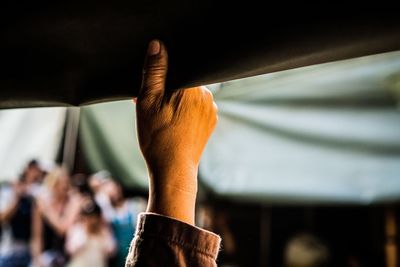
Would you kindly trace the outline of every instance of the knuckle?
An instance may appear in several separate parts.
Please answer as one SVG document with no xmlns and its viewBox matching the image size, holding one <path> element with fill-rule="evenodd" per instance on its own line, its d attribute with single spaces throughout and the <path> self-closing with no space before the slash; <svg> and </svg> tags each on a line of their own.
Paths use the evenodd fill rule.
<svg viewBox="0 0 400 267">
<path fill-rule="evenodd" d="M 157 105 L 157 104 L 159 101 L 159 96 L 158 94 L 150 93 L 144 93 L 140 95 L 139 96 L 137 100 L 138 107 L 145 109 L 149 107 Z"/>
<path fill-rule="evenodd" d="M 165 64 L 152 64 L 154 65 L 150 65 L 145 72 L 150 75 L 155 74 L 162 73 L 162 74 L 166 73 L 167 69 L 167 65 Z"/>
<path fill-rule="evenodd" d="M 201 87 L 204 94 L 208 97 L 212 99 L 213 99 L 213 95 L 211 91 L 207 88 L 203 86 Z"/>
<path fill-rule="evenodd" d="M 213 103 L 213 107 L 214 111 L 218 112 L 218 106 L 214 101 Z"/>
</svg>

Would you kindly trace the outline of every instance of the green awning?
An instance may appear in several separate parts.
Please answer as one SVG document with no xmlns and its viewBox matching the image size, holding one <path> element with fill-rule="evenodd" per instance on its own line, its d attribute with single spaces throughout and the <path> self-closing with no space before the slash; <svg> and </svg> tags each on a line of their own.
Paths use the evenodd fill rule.
<svg viewBox="0 0 400 267">
<path fill-rule="evenodd" d="M 202 181 L 218 195 L 248 201 L 272 203 L 348 203 L 365 204 L 400 199 L 400 114 L 397 96 L 399 88 L 400 51 L 384 54 L 284 71 L 210 86 L 213 90 L 219 109 L 219 122 L 202 158 L 200 173 Z M 107 169 L 128 185 L 146 187 L 147 173 L 135 138 L 134 105 L 130 100 L 82 108 L 81 139 L 88 161 L 94 170 Z"/>
</svg>

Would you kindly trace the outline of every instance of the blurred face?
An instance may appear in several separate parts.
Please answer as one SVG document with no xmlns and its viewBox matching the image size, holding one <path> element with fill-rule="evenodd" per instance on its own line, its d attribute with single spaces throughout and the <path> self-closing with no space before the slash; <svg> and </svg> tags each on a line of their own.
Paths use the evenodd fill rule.
<svg viewBox="0 0 400 267">
<path fill-rule="evenodd" d="M 27 183 L 31 183 L 38 182 L 40 179 L 42 175 L 42 171 L 40 169 L 37 165 L 31 165 L 33 166 L 28 166 L 25 172 L 25 180 Z"/>
<path fill-rule="evenodd" d="M 59 196 L 65 196 L 67 195 L 70 188 L 70 186 L 69 177 L 66 175 L 62 175 L 61 178 L 60 176 L 54 186 L 54 193 Z"/>
<path fill-rule="evenodd" d="M 90 188 L 94 191 L 92 192 L 97 192 L 100 188 L 101 187 L 101 183 L 100 180 L 95 177 L 90 177 L 89 182 L 89 184 Z"/>
<path fill-rule="evenodd" d="M 112 181 L 110 181 L 104 186 L 106 187 L 105 191 L 107 194 L 112 204 L 114 205 L 118 203 L 122 200 L 123 200 L 123 196 L 121 186 L 116 183 Z"/>
</svg>

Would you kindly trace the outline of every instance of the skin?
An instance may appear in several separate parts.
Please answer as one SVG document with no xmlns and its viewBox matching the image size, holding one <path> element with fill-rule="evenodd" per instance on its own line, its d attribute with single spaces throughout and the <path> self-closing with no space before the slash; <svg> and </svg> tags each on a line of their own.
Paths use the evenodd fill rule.
<svg viewBox="0 0 400 267">
<path fill-rule="evenodd" d="M 115 207 L 122 207 L 125 202 L 125 200 L 123 196 L 122 189 L 120 185 L 113 181 L 109 181 L 105 186 L 105 191 L 107 194 L 110 200 L 112 205 Z"/>
<path fill-rule="evenodd" d="M 38 166 L 34 165 L 32 166 L 28 166 L 25 172 L 24 178 L 27 183 L 31 183 L 38 182 L 40 178 L 42 175 L 42 171 Z"/>
<path fill-rule="evenodd" d="M 171 217 L 190 224 L 194 224 L 195 205 L 197 190 L 197 177 L 200 158 L 207 142 L 217 123 L 217 107 L 213 100 L 212 93 L 204 87 L 197 87 L 176 91 L 166 90 L 165 85 L 168 66 L 168 56 L 167 51 L 163 43 L 154 39 L 149 45 L 144 67 L 142 84 L 140 92 L 136 100 L 137 128 L 140 147 L 147 164 L 149 175 L 149 198 L 147 211 Z"/>
<path fill-rule="evenodd" d="M 70 226 L 74 223 L 78 216 L 80 211 L 80 208 L 84 200 L 82 197 L 77 194 L 70 195 L 69 176 L 60 176 L 52 189 L 53 191 L 53 197 L 50 201 L 42 199 L 38 199 L 38 204 L 39 210 L 42 216 L 53 228 L 60 236 L 64 235 Z"/>
<path fill-rule="evenodd" d="M 27 184 L 22 182 L 19 182 L 14 185 L 14 191 L 15 193 L 12 200 L 9 204 L 4 211 L 0 212 L 0 223 L 6 222 L 10 220 L 11 218 L 15 213 L 17 209 L 19 201 L 21 197 L 25 192 L 27 189 Z"/>
<path fill-rule="evenodd" d="M 37 181 L 42 173 L 42 171 L 36 166 L 29 166 L 25 169 L 24 174 L 24 179 L 14 184 L 14 196 L 12 200 L 8 206 L 4 211 L 0 212 L 0 223 L 2 223 L 8 221 L 13 216 L 17 209 L 20 198 L 28 191 L 29 191 L 30 186 Z"/>
</svg>

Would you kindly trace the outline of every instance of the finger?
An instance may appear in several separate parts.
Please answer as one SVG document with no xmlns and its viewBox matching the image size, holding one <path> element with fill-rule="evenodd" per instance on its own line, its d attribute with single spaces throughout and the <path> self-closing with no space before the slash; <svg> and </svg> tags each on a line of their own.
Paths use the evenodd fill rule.
<svg viewBox="0 0 400 267">
<path fill-rule="evenodd" d="M 153 40 L 149 44 L 143 70 L 143 76 L 141 89 L 139 93 L 139 99 L 144 99 L 148 97 L 152 97 L 163 94 L 164 90 L 167 71 L 168 65 L 168 57 L 167 52 L 163 44 L 158 40 Z"/>
</svg>

